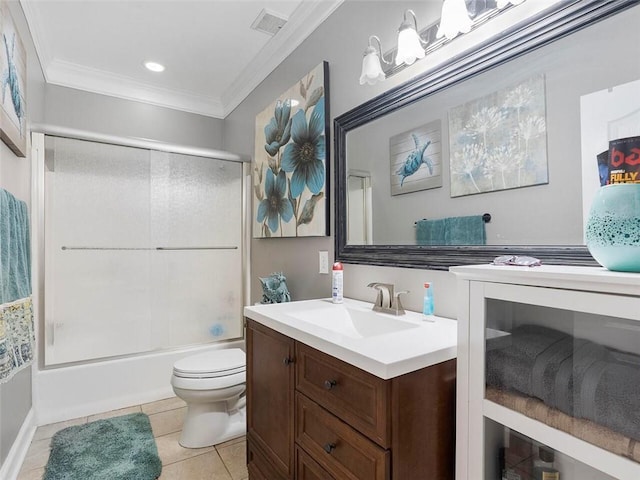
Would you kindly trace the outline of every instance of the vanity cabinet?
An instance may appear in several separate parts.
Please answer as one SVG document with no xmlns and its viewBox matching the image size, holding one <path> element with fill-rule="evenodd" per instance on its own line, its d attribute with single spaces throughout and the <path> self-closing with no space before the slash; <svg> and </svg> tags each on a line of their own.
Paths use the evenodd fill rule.
<svg viewBox="0 0 640 480">
<path fill-rule="evenodd" d="M 457 276 L 460 302 L 459 321 L 457 434 L 459 438 L 456 465 L 456 479 L 463 480 L 513 478 L 524 479 L 533 478 L 534 463 L 544 450 L 552 452 L 553 465 L 562 480 L 638 480 L 640 474 L 640 275 L 611 272 L 601 268 L 548 266 L 538 268 L 486 266 L 452 267 Z"/>
<path fill-rule="evenodd" d="M 294 340 L 250 320 L 247 323 L 246 341 L 247 351 L 247 396 L 248 400 L 247 419 L 247 443 L 248 469 L 252 479 L 283 480 L 293 478 L 294 464 Z"/>
<path fill-rule="evenodd" d="M 247 318 L 248 465 L 251 479 L 344 480 L 386 480 L 453 479 L 455 442 L 455 360 L 449 360 L 389 379 L 383 379 L 296 340 L 291 339 Z"/>
</svg>

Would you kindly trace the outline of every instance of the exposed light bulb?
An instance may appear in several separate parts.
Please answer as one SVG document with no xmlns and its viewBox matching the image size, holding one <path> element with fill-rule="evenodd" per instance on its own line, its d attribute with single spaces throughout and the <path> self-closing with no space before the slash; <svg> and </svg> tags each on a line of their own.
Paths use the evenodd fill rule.
<svg viewBox="0 0 640 480">
<path fill-rule="evenodd" d="M 471 29 L 473 22 L 470 18 L 468 12 L 466 5 L 465 0 L 444 0 L 440 22 L 440 25 L 436 37 L 440 38 L 443 36 L 450 40 L 454 38 L 460 33 L 468 33 Z"/>
</svg>

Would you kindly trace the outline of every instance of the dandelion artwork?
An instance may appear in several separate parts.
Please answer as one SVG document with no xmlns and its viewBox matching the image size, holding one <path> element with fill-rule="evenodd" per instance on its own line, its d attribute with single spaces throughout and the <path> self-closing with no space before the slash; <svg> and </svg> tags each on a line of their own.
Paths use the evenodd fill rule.
<svg viewBox="0 0 640 480">
<path fill-rule="evenodd" d="M 452 109 L 449 115 L 451 197 L 455 197 L 548 183 L 545 88 L 543 75 L 539 75 L 515 85 Z"/>
<path fill-rule="evenodd" d="M 328 231 L 327 159 L 328 145 L 328 101 L 326 97 L 328 81 L 328 64 L 323 62 L 297 82 L 256 117 L 255 152 L 253 167 L 253 238 L 319 236 L 326 236 Z"/>
<path fill-rule="evenodd" d="M 22 157 L 26 157 L 26 103 L 25 99 L 26 83 L 26 52 L 9 11 L 6 2 L 0 0 L 0 86 L 1 92 L 0 125 L 0 138 L 13 150 L 15 154 Z"/>
<path fill-rule="evenodd" d="M 393 136 L 389 140 L 391 176 L 391 195 L 398 195 L 442 186 L 441 143 L 441 120 L 436 121 Z"/>
</svg>

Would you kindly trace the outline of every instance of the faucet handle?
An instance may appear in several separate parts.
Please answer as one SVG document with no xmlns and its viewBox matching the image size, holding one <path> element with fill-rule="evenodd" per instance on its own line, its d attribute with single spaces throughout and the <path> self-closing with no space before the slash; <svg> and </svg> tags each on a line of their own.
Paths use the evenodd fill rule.
<svg viewBox="0 0 640 480">
<path fill-rule="evenodd" d="M 401 302 L 400 295 L 402 294 L 406 294 L 410 293 L 408 290 L 406 291 L 402 291 L 396 292 L 393 301 L 392 308 L 395 312 L 396 315 L 401 315 L 405 314 L 405 312 Z"/>
</svg>

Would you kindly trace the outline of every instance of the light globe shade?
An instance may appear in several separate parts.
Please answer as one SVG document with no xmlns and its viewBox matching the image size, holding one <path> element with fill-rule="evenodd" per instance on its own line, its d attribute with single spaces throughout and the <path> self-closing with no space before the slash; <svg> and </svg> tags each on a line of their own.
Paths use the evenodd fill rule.
<svg viewBox="0 0 640 480">
<path fill-rule="evenodd" d="M 362 71 L 359 82 L 362 85 L 366 84 L 372 85 L 380 81 L 385 81 L 386 76 L 382 69 L 379 56 L 375 48 L 369 47 L 365 52 L 362 63 Z"/>
<path fill-rule="evenodd" d="M 500 9 L 504 8 L 510 4 L 517 5 L 518 5 L 524 2 L 524 0 L 497 0 L 497 8 Z"/>
<path fill-rule="evenodd" d="M 425 58 L 425 51 L 421 44 L 419 36 L 417 32 L 414 28 L 408 27 L 400 30 L 398 34 L 398 44 L 395 64 L 398 66 L 403 64 L 412 65 L 417 59 Z"/>
<path fill-rule="evenodd" d="M 473 23 L 469 16 L 465 1 L 466 0 L 444 0 L 440 22 L 440 25 L 436 37 L 440 38 L 443 36 L 450 40 L 454 38 L 460 33 L 468 33 L 471 29 Z"/>
</svg>

